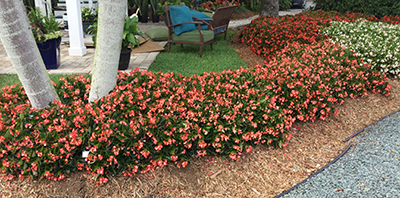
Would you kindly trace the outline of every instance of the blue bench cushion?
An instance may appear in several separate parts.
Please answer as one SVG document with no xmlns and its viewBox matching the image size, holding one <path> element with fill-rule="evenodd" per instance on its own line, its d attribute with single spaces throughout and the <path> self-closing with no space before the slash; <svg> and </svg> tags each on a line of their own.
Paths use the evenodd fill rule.
<svg viewBox="0 0 400 198">
<path fill-rule="evenodd" d="M 209 19 L 211 18 L 207 15 L 203 13 L 196 10 L 191 10 L 192 16 L 197 18 L 200 19 Z M 208 26 L 207 24 L 202 24 L 201 27 L 202 30 L 206 30 Z"/>
</svg>

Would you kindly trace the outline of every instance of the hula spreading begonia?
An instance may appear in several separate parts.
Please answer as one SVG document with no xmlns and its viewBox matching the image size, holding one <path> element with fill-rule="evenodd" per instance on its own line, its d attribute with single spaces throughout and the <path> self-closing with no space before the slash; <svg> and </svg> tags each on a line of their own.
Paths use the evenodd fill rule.
<svg viewBox="0 0 400 198">
<path fill-rule="evenodd" d="M 266 64 L 247 69 L 228 70 L 220 73 L 213 72 L 190 76 L 175 75 L 171 73 L 156 73 L 135 70 L 129 73 L 119 73 L 115 89 L 107 96 L 94 103 L 87 103 L 90 86 L 90 79 L 79 76 L 63 77 L 55 86 L 61 101 L 56 101 L 48 108 L 40 110 L 32 108 L 21 86 L 3 87 L 0 99 L 0 171 L 8 174 L 3 177 L 7 180 L 15 178 L 45 178 L 53 180 L 63 180 L 68 173 L 76 171 L 88 171 L 92 176 L 92 181 L 98 185 L 108 181 L 107 176 L 119 174 L 130 176 L 140 173 L 144 173 L 171 163 L 179 167 L 187 166 L 191 158 L 209 155 L 222 155 L 238 161 L 243 152 L 251 152 L 255 145 L 260 144 L 282 147 L 286 147 L 292 136 L 288 131 L 295 121 L 322 120 L 334 112 L 333 105 L 342 103 L 346 97 L 357 97 L 366 95 L 368 91 L 390 95 L 390 86 L 385 75 L 378 71 L 372 70 L 370 65 L 359 58 L 351 51 L 337 44 L 332 43 L 319 34 L 319 25 L 327 26 L 332 18 L 347 19 L 337 14 L 325 13 L 320 11 L 298 15 L 303 20 L 311 20 L 304 24 L 296 23 L 289 17 L 256 19 L 245 30 L 248 35 L 242 35 L 241 41 L 251 43 L 255 51 L 265 51 L 267 59 Z M 260 33 L 247 32 L 276 24 L 282 25 L 273 29 L 283 32 L 280 36 L 270 31 L 265 30 Z M 294 31 L 304 32 L 294 37 Z M 88 157 L 82 157 L 85 152 L 89 152 Z M 357 14 L 347 15 L 356 18 Z"/>
</svg>

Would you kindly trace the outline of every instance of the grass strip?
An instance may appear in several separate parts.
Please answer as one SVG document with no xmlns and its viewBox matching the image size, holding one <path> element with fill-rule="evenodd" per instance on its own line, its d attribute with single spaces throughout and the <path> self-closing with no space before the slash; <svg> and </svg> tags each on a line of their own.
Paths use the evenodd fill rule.
<svg viewBox="0 0 400 198">
<path fill-rule="evenodd" d="M 211 51 L 210 45 L 203 47 L 203 53 L 202 57 L 199 57 L 199 46 L 197 45 L 184 44 L 182 49 L 179 44 L 171 45 L 171 50 L 169 54 L 167 51 L 168 46 L 166 46 L 164 51 L 159 54 L 153 63 L 149 68 L 149 71 L 156 73 L 160 71 L 164 73 L 169 72 L 186 76 L 197 74 L 201 74 L 204 72 L 221 72 L 229 69 L 233 70 L 242 67 L 247 68 L 246 62 L 240 58 L 240 57 L 232 46 L 229 39 L 235 32 L 231 29 L 228 33 L 226 41 L 223 35 L 219 35 L 215 37 L 213 45 L 213 50 Z"/>
</svg>

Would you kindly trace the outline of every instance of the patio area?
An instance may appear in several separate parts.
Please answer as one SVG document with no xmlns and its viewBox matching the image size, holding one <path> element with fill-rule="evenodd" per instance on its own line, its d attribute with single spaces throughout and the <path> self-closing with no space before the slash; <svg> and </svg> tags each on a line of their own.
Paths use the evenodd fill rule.
<svg viewBox="0 0 400 198">
<path fill-rule="evenodd" d="M 59 68 L 52 70 L 48 70 L 48 74 L 91 74 L 93 67 L 93 63 L 95 51 L 94 47 L 86 47 L 87 53 L 83 56 L 69 56 L 68 50 L 70 46 L 65 43 L 69 40 L 67 36 L 62 38 L 62 42 L 60 46 L 60 53 L 61 61 Z M 126 71 L 128 72 L 138 67 L 141 70 L 147 70 L 154 60 L 159 53 L 160 52 L 149 52 L 147 53 L 132 53 L 130 62 L 129 67 Z M 11 63 L 0 40 L 0 74 L 15 74 L 16 72 Z M 139 26 L 142 32 L 145 32 L 146 30 L 158 27 L 165 27 L 165 23 L 159 22 L 161 23 L 139 23 Z M 92 44 L 90 35 L 84 38 L 86 44 Z M 163 47 L 166 45 L 167 41 L 161 42 L 154 42 Z M 68 34 L 66 31 L 66 35 Z"/>
<path fill-rule="evenodd" d="M 92 73 L 95 48 L 91 47 L 87 47 L 87 51 L 86 55 L 82 56 L 69 56 L 68 50 L 69 46 L 64 43 L 69 39 L 67 38 L 63 38 L 60 49 L 61 61 L 59 68 L 52 70 L 48 70 L 48 74 L 90 74 Z M 137 53 L 132 53 L 130 63 L 128 69 L 123 71 L 128 72 L 137 68 L 141 70 L 147 70 L 152 63 L 160 52 L 159 51 L 155 52 Z M 17 74 L 11 63 L 3 46 L 0 40 L 0 74 Z M 247 19 L 238 20 L 234 20 L 230 21 L 229 26 L 230 29 L 238 29 L 250 23 L 250 21 L 259 16 L 254 16 Z M 158 23 L 138 23 L 139 27 L 142 32 L 154 28 L 166 28 L 165 24 L 162 21 Z M 293 9 L 285 11 L 280 11 L 279 14 L 280 16 L 287 15 L 294 15 L 303 11 L 302 9 Z M 154 42 L 163 47 L 167 44 L 166 40 L 161 42 Z M 85 43 L 92 43 L 90 37 L 85 38 Z"/>
</svg>

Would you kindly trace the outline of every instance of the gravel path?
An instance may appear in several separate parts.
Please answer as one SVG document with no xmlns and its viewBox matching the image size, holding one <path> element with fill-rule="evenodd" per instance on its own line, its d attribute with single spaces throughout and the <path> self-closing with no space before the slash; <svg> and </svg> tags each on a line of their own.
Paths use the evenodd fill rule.
<svg viewBox="0 0 400 198">
<path fill-rule="evenodd" d="M 400 141 L 399 137 L 400 133 L 400 112 L 397 112 L 383 120 L 369 126 L 359 135 L 355 137 L 354 145 L 350 148 L 346 154 L 323 171 L 299 185 L 288 193 L 279 195 L 277 197 L 344 197 L 400 197 Z"/>
</svg>

